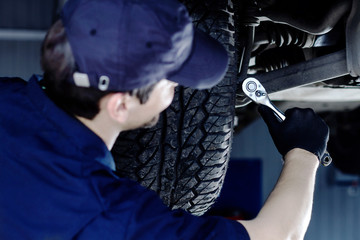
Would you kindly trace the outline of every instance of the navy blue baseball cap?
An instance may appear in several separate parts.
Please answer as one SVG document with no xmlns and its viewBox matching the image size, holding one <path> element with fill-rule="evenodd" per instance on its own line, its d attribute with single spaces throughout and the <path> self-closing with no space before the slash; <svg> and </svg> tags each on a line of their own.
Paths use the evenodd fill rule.
<svg viewBox="0 0 360 240">
<path fill-rule="evenodd" d="M 211 88 L 223 78 L 227 70 L 228 60 L 227 52 L 219 42 L 198 30 L 194 29 L 191 19 L 185 6 L 176 0 L 68 0 L 63 8 L 61 17 L 77 66 L 77 70 L 69 81 L 80 87 L 91 87 L 106 91 L 128 91 L 154 83 L 164 78 L 178 83 L 183 86 L 199 89 Z"/>
</svg>

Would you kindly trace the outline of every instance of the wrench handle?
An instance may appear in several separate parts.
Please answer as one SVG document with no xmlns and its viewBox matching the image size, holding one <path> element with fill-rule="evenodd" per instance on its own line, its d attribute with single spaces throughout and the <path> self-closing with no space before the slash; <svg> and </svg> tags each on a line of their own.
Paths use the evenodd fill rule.
<svg viewBox="0 0 360 240">
<path fill-rule="evenodd" d="M 285 116 L 283 112 L 276 107 L 271 101 L 267 101 L 270 103 L 265 106 L 267 106 L 272 109 L 272 110 L 274 114 L 278 119 L 281 123 L 282 122 L 285 120 Z"/>
</svg>

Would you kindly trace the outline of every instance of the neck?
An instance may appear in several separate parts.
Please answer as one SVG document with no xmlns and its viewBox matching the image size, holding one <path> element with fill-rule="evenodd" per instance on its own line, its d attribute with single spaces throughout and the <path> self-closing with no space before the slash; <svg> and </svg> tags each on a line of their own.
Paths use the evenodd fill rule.
<svg viewBox="0 0 360 240">
<path fill-rule="evenodd" d="M 90 120 L 82 117 L 76 116 L 75 117 L 92 131 L 99 137 L 101 138 L 106 145 L 109 150 L 111 150 L 120 132 L 120 129 L 116 129 L 118 128 L 110 121 L 108 121 L 101 116 L 102 115 L 97 115 L 94 119 Z"/>
</svg>

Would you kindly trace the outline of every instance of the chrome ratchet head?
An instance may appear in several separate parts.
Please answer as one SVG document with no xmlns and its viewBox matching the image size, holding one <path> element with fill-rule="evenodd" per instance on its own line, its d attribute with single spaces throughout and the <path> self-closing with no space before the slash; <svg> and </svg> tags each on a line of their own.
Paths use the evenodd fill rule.
<svg viewBox="0 0 360 240">
<path fill-rule="evenodd" d="M 261 104 L 267 106 L 272 109 L 275 115 L 279 120 L 280 121 L 284 121 L 285 119 L 285 115 L 278 109 L 276 107 L 270 100 L 267 93 L 265 89 L 259 81 L 255 78 L 250 77 L 250 78 L 245 79 L 242 84 L 242 89 L 245 95 L 247 96 L 253 101 L 258 104 Z"/>
</svg>

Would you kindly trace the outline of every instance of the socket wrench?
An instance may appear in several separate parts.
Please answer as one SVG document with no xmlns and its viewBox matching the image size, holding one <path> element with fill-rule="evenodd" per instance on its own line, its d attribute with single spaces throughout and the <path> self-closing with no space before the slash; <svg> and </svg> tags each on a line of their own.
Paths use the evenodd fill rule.
<svg viewBox="0 0 360 240">
<path fill-rule="evenodd" d="M 281 122 L 285 120 L 285 116 L 283 112 L 281 111 L 271 102 L 265 89 L 259 81 L 255 78 L 250 77 L 246 79 L 245 79 L 242 84 L 242 89 L 246 96 L 250 98 L 253 101 L 258 104 L 261 104 L 266 106 L 273 110 L 274 114 L 280 122 Z M 325 152 L 321 159 L 320 158 L 320 163 L 324 166 L 329 166 L 332 161 L 332 159 L 328 151 L 325 151 Z"/>
</svg>

